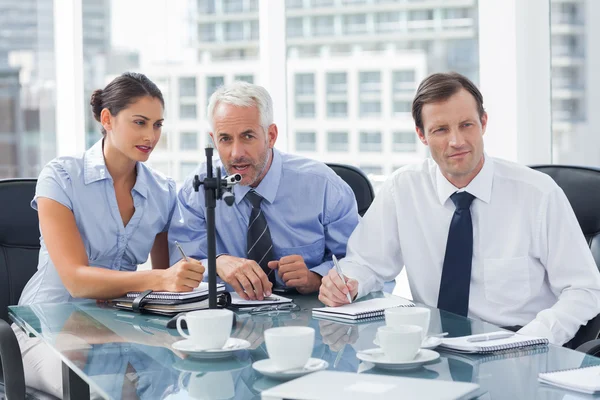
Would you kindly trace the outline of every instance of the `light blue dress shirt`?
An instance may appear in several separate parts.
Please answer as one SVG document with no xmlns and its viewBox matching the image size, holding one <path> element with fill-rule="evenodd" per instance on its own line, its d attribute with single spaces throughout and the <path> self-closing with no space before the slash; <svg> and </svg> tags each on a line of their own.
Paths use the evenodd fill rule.
<svg viewBox="0 0 600 400">
<path fill-rule="evenodd" d="M 137 173 L 136 182 L 132 191 L 135 212 L 128 224 L 124 227 L 117 203 L 113 180 L 105 166 L 101 140 L 80 157 L 58 157 L 45 166 L 38 179 L 35 196 L 30 206 L 37 210 L 37 198 L 43 197 L 52 199 L 72 210 L 88 256 L 90 266 L 99 267 L 113 270 L 136 271 L 137 265 L 146 262 L 157 234 L 168 230 L 173 213 L 176 207 L 176 187 L 173 180 L 162 175 L 139 161 L 136 166 Z M 38 270 L 26 285 L 20 298 L 19 305 L 66 302 L 74 300 L 63 284 L 46 248 L 43 237 L 41 237 Z"/>
<path fill-rule="evenodd" d="M 264 198 L 261 204 L 272 238 L 275 260 L 290 255 L 302 255 L 308 268 L 320 275 L 325 275 L 333 265 L 331 258 L 332 254 L 341 257 L 345 256 L 347 242 L 359 219 L 355 197 L 350 187 L 332 170 L 324 164 L 310 159 L 280 152 L 274 148 L 271 167 L 261 182 L 254 190 Z M 204 190 L 202 185 L 197 193 L 192 186 L 193 174 L 186 179 L 178 194 L 178 206 L 169 229 L 169 242 L 179 241 L 187 255 L 199 259 L 207 259 L 207 238 Z M 218 200 L 216 210 L 216 240 L 217 254 L 223 253 L 238 257 L 247 258 L 247 229 L 252 206 L 245 196 L 250 186 L 235 185 L 233 189 L 235 203 L 231 207 Z M 206 166 L 204 162 L 194 173 L 202 180 L 206 175 Z M 171 264 L 181 259 L 180 253 L 171 245 Z M 283 281 L 277 276 L 278 286 L 284 286 Z M 214 166 L 222 166 L 221 161 L 215 161 Z"/>
</svg>

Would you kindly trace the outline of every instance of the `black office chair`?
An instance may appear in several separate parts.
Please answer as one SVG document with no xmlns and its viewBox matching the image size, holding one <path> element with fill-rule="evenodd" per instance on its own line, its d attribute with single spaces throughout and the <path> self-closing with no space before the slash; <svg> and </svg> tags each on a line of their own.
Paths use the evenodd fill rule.
<svg viewBox="0 0 600 400">
<path fill-rule="evenodd" d="M 592 252 L 596 264 L 600 271 L 600 169 L 596 168 L 561 165 L 536 165 L 531 167 L 552 177 L 565 193 L 569 201 Z M 600 315 L 598 315 L 581 328 L 570 342 L 566 346 L 589 354 L 600 355 Z"/>
<path fill-rule="evenodd" d="M 327 165 L 350 186 L 354 193 L 357 203 L 359 215 L 363 216 L 366 212 L 374 199 L 375 194 L 371 183 L 363 171 L 356 167 L 350 165 L 329 163 Z"/>
<path fill-rule="evenodd" d="M 8 316 L 8 306 L 17 304 L 24 286 L 36 271 L 40 246 L 39 233 L 39 225 L 37 212 L 30 207 L 30 203 L 34 196 L 36 179 L 10 179 L 0 181 L 0 357 L 2 369 L 0 373 L 0 398 L 4 395 L 8 400 L 29 398 L 42 399 L 56 399 L 55 397 L 25 386 L 23 367 L 19 345 L 10 324 Z"/>
</svg>

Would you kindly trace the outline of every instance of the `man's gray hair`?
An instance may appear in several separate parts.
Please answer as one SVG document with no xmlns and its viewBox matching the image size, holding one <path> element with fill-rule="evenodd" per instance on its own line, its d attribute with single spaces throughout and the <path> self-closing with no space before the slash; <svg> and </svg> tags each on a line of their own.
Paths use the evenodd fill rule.
<svg viewBox="0 0 600 400">
<path fill-rule="evenodd" d="M 267 133 L 269 125 L 273 124 L 273 105 L 272 98 L 264 87 L 257 85 L 241 81 L 234 81 L 233 83 L 219 87 L 210 97 L 207 109 L 207 115 L 210 128 L 214 133 L 214 113 L 218 104 L 223 103 L 241 107 L 248 107 L 257 106 L 259 112 L 260 124 Z"/>
</svg>

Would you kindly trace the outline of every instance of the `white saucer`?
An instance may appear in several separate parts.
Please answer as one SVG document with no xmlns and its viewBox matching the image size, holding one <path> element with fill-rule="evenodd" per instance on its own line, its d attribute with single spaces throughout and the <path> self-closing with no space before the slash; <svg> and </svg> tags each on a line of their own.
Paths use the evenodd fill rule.
<svg viewBox="0 0 600 400">
<path fill-rule="evenodd" d="M 226 371 L 232 372 L 244 369 L 250 365 L 250 359 L 239 360 L 236 356 L 229 359 L 212 359 L 200 360 L 189 358 L 178 360 L 173 364 L 173 367 L 178 370 L 183 372 L 204 373 Z"/>
<path fill-rule="evenodd" d="M 393 370 L 407 370 L 417 368 L 426 363 L 436 360 L 440 357 L 439 353 L 432 350 L 422 349 L 419 351 L 414 359 L 409 361 L 390 361 L 379 347 L 359 352 L 356 354 L 358 359 L 374 364 L 378 368 Z"/>
<path fill-rule="evenodd" d="M 283 371 L 281 371 L 276 367 L 271 359 L 265 359 L 254 362 L 252 366 L 255 370 L 268 377 L 278 379 L 289 379 L 296 378 L 314 372 L 326 369 L 329 365 L 327 361 L 317 358 L 310 358 L 304 368 L 299 368 Z"/>
<path fill-rule="evenodd" d="M 229 357 L 236 351 L 237 351 L 249 348 L 252 345 L 247 340 L 236 338 L 229 338 L 222 349 L 199 350 L 192 340 L 187 339 L 176 342 L 172 344 L 172 348 L 182 352 L 191 357 L 199 359 L 212 359 Z"/>
<path fill-rule="evenodd" d="M 421 349 L 428 349 L 430 350 L 435 348 L 442 344 L 442 339 L 443 338 L 427 336 L 422 342 Z M 374 345 L 380 346 L 377 336 L 373 341 Z"/>
</svg>

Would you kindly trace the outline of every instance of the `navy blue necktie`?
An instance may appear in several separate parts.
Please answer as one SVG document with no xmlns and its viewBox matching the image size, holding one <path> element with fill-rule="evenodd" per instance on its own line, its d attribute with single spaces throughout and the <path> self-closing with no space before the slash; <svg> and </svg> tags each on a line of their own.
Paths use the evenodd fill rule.
<svg viewBox="0 0 600 400">
<path fill-rule="evenodd" d="M 247 258 L 256 261 L 268 277 L 271 283 L 275 284 L 275 274 L 270 274 L 271 270 L 268 267 L 268 262 L 274 260 L 273 249 L 273 244 L 266 218 L 260 206 L 263 199 L 257 192 L 251 190 L 247 192 L 246 197 L 252 205 L 252 210 L 250 216 L 247 234 Z"/>
<path fill-rule="evenodd" d="M 475 196 L 465 192 L 457 192 L 452 195 L 451 199 L 456 207 L 451 221 L 444 260 L 437 307 L 450 312 L 464 316 L 468 314 L 469 297 L 473 249 L 473 230 L 470 206 Z"/>
</svg>

